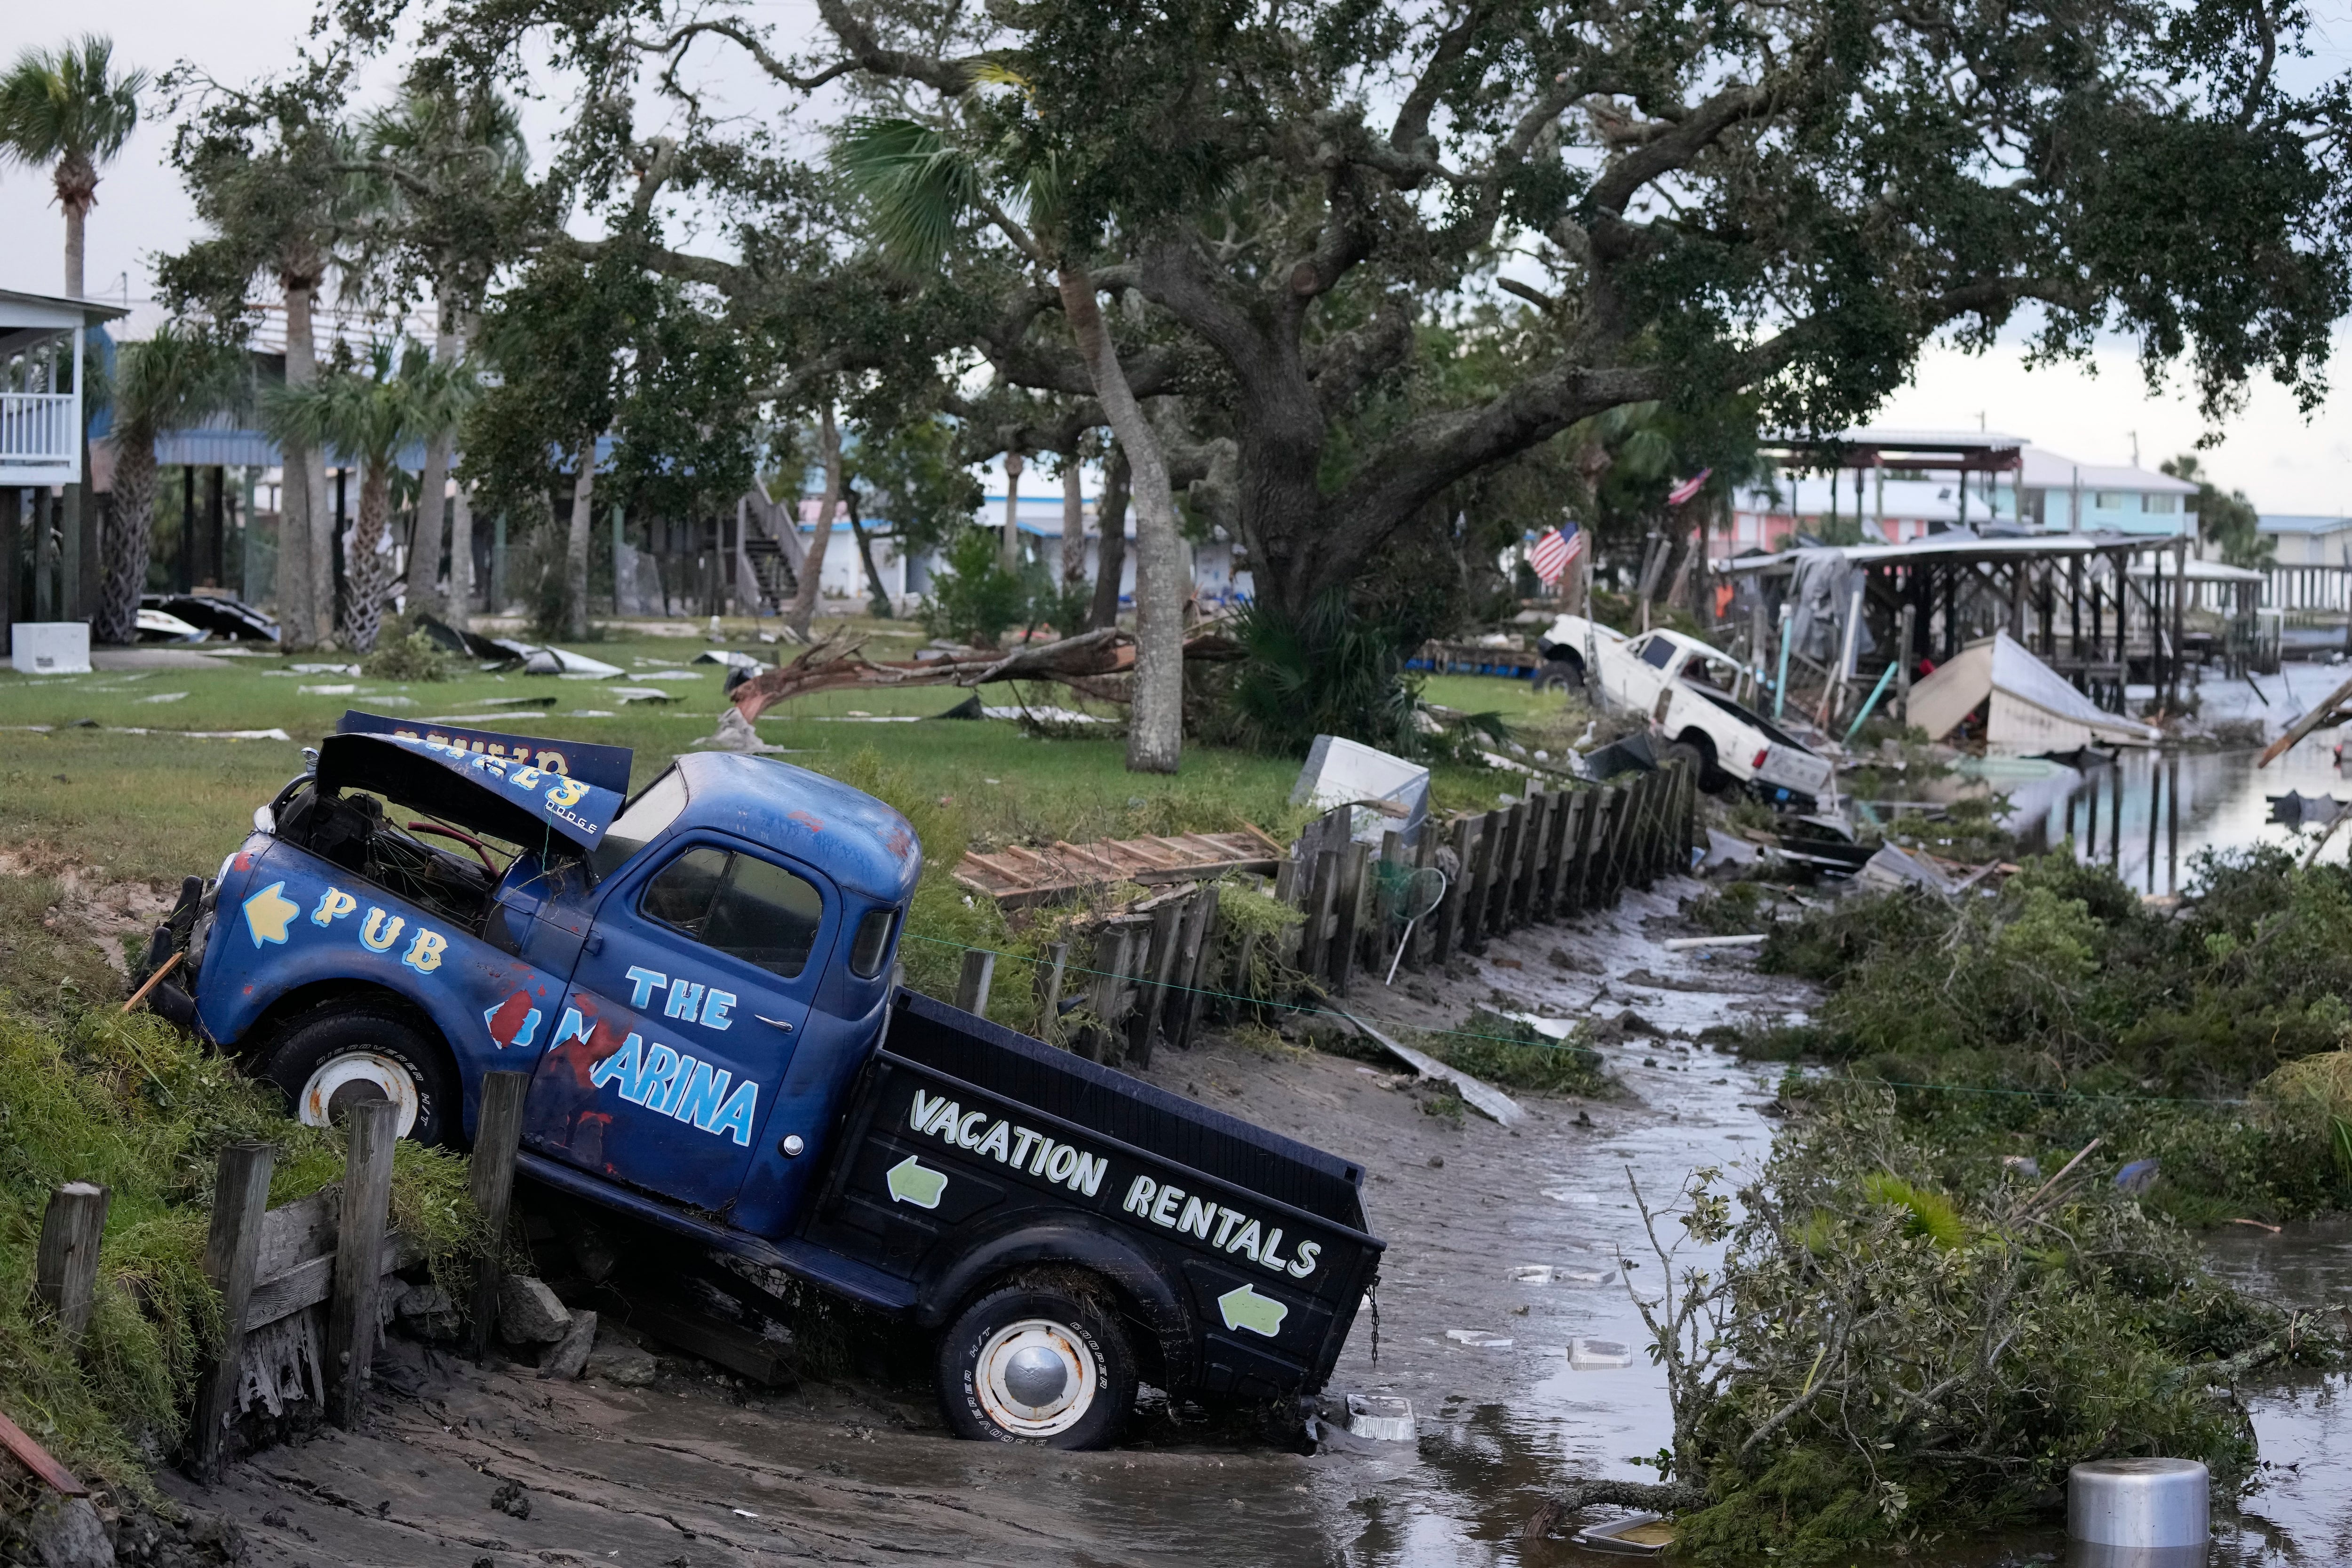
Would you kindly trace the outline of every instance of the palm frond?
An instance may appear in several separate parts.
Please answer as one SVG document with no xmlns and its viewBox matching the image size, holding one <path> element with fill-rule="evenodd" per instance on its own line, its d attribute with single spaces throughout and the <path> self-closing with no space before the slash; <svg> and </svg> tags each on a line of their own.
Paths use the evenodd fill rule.
<svg viewBox="0 0 2352 1568">
<path fill-rule="evenodd" d="M 964 151 L 951 145 L 937 129 L 904 118 L 864 116 L 852 120 L 834 148 L 833 165 L 870 212 L 876 241 L 886 255 L 901 265 L 919 271 L 937 266 L 952 245 L 957 230 L 982 197 L 981 173 Z"/>
</svg>

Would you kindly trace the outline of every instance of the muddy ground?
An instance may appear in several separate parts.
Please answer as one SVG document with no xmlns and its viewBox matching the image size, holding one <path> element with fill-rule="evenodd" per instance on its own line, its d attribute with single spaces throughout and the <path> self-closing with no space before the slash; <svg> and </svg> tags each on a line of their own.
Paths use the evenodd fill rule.
<svg viewBox="0 0 2352 1568">
<path fill-rule="evenodd" d="M 1626 1173 L 1664 1200 L 1696 1165 L 1760 1157 L 1770 1137 L 1766 1079 L 1688 1039 L 1708 1026 L 1801 1009 L 1807 996 L 1722 952 L 1665 954 L 1654 938 L 1683 930 L 1673 910 L 1687 882 L 1630 897 L 1620 911 L 1498 940 L 1453 978 L 1425 976 L 1407 994 L 1359 985 L 1367 1016 L 1429 1026 L 1456 1026 L 1473 1003 L 1507 1002 L 1555 1016 L 1633 1012 L 1664 1032 L 1607 1047 L 1626 1094 L 1593 1101 L 1521 1097 L 1530 1115 L 1517 1130 L 1455 1114 L 1406 1075 L 1333 1055 L 1211 1040 L 1155 1063 L 1154 1081 L 1367 1163 L 1374 1228 L 1389 1243 L 1374 1323 L 1360 1316 L 1332 1388 L 1404 1394 L 1418 1413 L 1420 1439 L 1358 1453 L 1296 1453 L 1241 1431 L 1145 1418 L 1118 1450 L 1071 1455 L 962 1443 L 947 1437 L 923 1388 L 903 1374 L 837 1378 L 774 1393 L 667 1354 L 651 1387 L 540 1381 L 532 1369 L 496 1361 L 485 1369 L 401 1340 L 386 1354 L 376 1412 L 363 1431 L 321 1434 L 248 1458 L 215 1489 L 170 1481 L 184 1502 L 239 1521 L 256 1563 L 698 1565 L 795 1560 L 1006 1563 L 1393 1563 L 1519 1559 L 1517 1531 L 1547 1479 L 1571 1469 L 1642 1478 L 1629 1458 L 1656 1451 L 1668 1433 L 1657 1374 L 1641 1359 L 1625 1370 L 1571 1372 L 1564 1350 L 1576 1335 L 1639 1342 L 1625 1279 L 1648 1287 L 1661 1270 L 1640 1235 Z M 491 1507 L 508 1483 L 520 1483 L 528 1517 Z M 1530 1562 L 1575 1552 L 1557 1542 L 1528 1549 Z M 1552 1268 L 1549 1284 L 1514 1278 L 1535 1264 Z"/>
</svg>

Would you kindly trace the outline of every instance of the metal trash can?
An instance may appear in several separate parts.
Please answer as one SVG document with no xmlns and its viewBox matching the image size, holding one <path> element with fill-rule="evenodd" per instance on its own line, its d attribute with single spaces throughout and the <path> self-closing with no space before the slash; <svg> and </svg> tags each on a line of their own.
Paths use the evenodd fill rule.
<svg viewBox="0 0 2352 1568">
<path fill-rule="evenodd" d="M 2196 1551 L 2210 1541 L 2210 1473 L 2203 1463 L 2179 1458 L 2126 1458 L 2077 1464 L 2069 1472 L 2067 1533 L 2072 1540 L 2088 1545 L 2143 1552 Z"/>
</svg>

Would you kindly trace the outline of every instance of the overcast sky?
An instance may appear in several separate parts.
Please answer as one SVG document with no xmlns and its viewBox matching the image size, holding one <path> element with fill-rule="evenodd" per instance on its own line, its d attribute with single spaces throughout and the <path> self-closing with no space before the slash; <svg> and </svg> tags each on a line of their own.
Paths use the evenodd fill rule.
<svg viewBox="0 0 2352 1568">
<path fill-rule="evenodd" d="M 1937 346 L 1925 354 L 1913 384 L 1896 396 L 1874 422 L 1892 426 L 2005 430 L 2086 463 L 2126 463 L 2137 447 L 2145 465 L 2189 449 L 2205 431 L 2191 394 L 2181 384 L 2150 395 L 2128 345 L 2115 344 L 2087 364 L 2029 371 L 2013 347 L 1976 357 Z M 0 58 L 62 42 L 68 30 L 95 29 L 116 39 L 118 58 L 158 71 L 185 59 L 228 82 L 286 68 L 309 26 L 311 0 L 83 0 L 68 7 L 16 0 L 0 6 Z M 2352 510 L 2352 331 L 2336 332 L 2337 395 L 2307 422 L 2284 395 L 2265 383 L 2202 461 L 2223 484 L 2244 489 L 2263 511 L 2337 514 Z M 188 202 L 168 162 L 168 126 L 143 123 L 121 158 L 106 170 L 88 233 L 87 286 L 94 296 L 142 300 L 150 289 L 152 258 L 184 244 L 195 231 Z M 62 226 L 46 174 L 14 165 L 0 170 L 0 287 L 53 293 L 62 287 Z M 2342 45 L 2352 41 L 2352 0 L 2327 0 L 2309 71 L 2345 68 L 2352 58 Z M 786 29 L 805 28 L 814 8 L 804 0 L 763 0 L 751 14 Z M 748 108 L 752 79 L 714 64 L 710 75 L 720 87 L 740 86 Z M 527 113 L 540 147 L 554 106 L 533 106 Z"/>
</svg>

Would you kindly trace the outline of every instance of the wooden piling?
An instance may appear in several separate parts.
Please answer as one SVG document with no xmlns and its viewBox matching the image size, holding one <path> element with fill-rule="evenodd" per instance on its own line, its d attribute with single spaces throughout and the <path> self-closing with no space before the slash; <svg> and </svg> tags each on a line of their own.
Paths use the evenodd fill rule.
<svg viewBox="0 0 2352 1568">
<path fill-rule="evenodd" d="M 1326 975 L 1326 954 L 1340 876 L 1340 856 L 1337 851 L 1326 849 L 1316 854 L 1304 910 L 1307 917 L 1297 963 L 1299 971 L 1318 982 Z"/>
<path fill-rule="evenodd" d="M 1036 966 L 1034 980 L 1040 1021 L 1039 1037 L 1052 1044 L 1062 1045 L 1059 1008 L 1071 942 L 1065 940 L 1055 943 L 1049 948 L 1050 963 Z"/>
<path fill-rule="evenodd" d="M 67 1342 L 78 1344 L 86 1330 L 94 1304 L 95 1285 L 110 1193 L 105 1187 L 85 1182 L 69 1182 L 54 1190 L 46 1207 L 38 1241 L 36 1274 L 36 1297 L 53 1312 Z"/>
<path fill-rule="evenodd" d="M 468 1172 L 471 1197 L 484 1226 L 486 1252 L 477 1264 L 471 1310 L 469 1354 L 478 1363 L 486 1356 L 496 1317 L 503 1268 L 513 1181 L 530 1075 L 520 1071 L 496 1071 L 484 1074 Z"/>
<path fill-rule="evenodd" d="M 204 1267 L 207 1279 L 220 1299 L 222 1340 L 201 1376 L 196 1393 L 190 1440 L 189 1468 L 196 1479 L 208 1485 L 220 1478 L 228 1426 L 235 1408 L 246 1338 L 246 1317 L 255 1280 L 256 1263 L 275 1157 L 270 1144 L 244 1140 L 226 1146 L 219 1155 Z"/>
<path fill-rule="evenodd" d="M 1433 947 L 1435 927 L 1432 918 L 1425 917 L 1416 923 L 1409 937 L 1404 939 L 1405 950 L 1402 956 L 1402 966 L 1410 971 L 1423 968 L 1423 954 Z M 1419 839 L 1414 847 L 1412 863 L 1416 871 L 1434 868 L 1440 827 L 1435 820 L 1428 820 L 1423 823 Z"/>
<path fill-rule="evenodd" d="M 339 1426 L 354 1427 L 363 1413 L 366 1387 L 381 1326 L 380 1299 L 394 1153 L 399 1136 L 399 1105 L 394 1100 L 381 1099 L 356 1102 L 347 1110 L 348 1144 L 325 1346 L 328 1415 Z"/>
<path fill-rule="evenodd" d="M 1482 817 L 1465 816 L 1453 822 L 1453 847 L 1456 859 L 1456 871 L 1450 880 L 1438 911 L 1436 936 L 1431 956 L 1433 965 L 1442 969 L 1450 962 L 1461 942 L 1465 910 L 1468 904 L 1475 874 L 1474 861 Z"/>
</svg>

